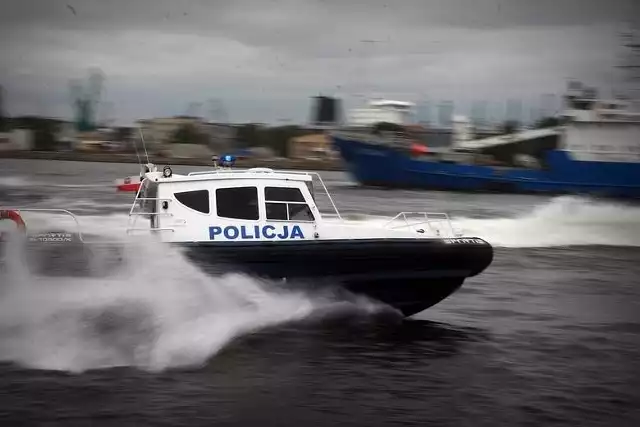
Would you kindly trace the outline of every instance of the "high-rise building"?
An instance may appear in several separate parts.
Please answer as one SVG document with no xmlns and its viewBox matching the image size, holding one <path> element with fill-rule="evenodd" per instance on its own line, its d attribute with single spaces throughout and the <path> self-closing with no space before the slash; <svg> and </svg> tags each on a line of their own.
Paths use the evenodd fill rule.
<svg viewBox="0 0 640 427">
<path fill-rule="evenodd" d="M 473 125 L 479 128 L 484 128 L 487 124 L 487 100 L 477 100 L 472 103 L 470 117 Z"/>
<path fill-rule="evenodd" d="M 454 102 L 449 100 L 442 100 L 438 106 L 438 123 L 440 127 L 445 128 L 451 128 L 452 124 L 452 120 L 454 109 Z"/>
<path fill-rule="evenodd" d="M 506 114 L 505 120 L 513 122 L 522 123 L 523 118 L 522 115 L 522 101 L 519 99 L 508 99 L 506 105 Z"/>
<path fill-rule="evenodd" d="M 417 106 L 417 121 L 422 125 L 427 126 L 431 124 L 433 119 L 432 116 L 432 106 L 429 100 L 424 100 L 419 102 Z"/>
</svg>

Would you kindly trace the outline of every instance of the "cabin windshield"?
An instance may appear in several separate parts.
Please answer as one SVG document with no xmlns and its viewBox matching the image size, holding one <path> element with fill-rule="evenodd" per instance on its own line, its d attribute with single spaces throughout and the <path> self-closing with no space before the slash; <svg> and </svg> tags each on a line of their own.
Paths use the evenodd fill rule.
<svg viewBox="0 0 640 427">
<path fill-rule="evenodd" d="M 265 187 L 265 204 L 267 220 L 284 221 L 291 221 L 314 222 L 314 216 L 304 198 L 304 196 L 299 188 L 287 187 Z"/>
</svg>

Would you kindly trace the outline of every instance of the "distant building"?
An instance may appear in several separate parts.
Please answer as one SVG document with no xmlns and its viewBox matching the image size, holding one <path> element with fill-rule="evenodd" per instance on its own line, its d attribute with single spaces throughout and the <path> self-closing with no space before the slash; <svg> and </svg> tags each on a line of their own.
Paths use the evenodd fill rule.
<svg viewBox="0 0 640 427">
<path fill-rule="evenodd" d="M 24 151 L 33 149 L 33 131 L 26 129 L 14 129 L 12 132 L 0 133 L 0 151 Z"/>
<path fill-rule="evenodd" d="M 55 137 L 57 144 L 58 149 L 64 151 L 70 151 L 76 149 L 77 139 L 77 132 L 75 128 L 75 124 L 71 122 L 63 122 L 58 125 L 57 130 Z"/>
<path fill-rule="evenodd" d="M 75 139 L 75 149 L 81 151 L 102 151 L 111 141 L 111 136 L 109 132 L 97 130 L 95 131 L 77 132 Z"/>
<path fill-rule="evenodd" d="M 181 158 L 197 158 L 205 160 L 209 160 L 214 153 L 208 145 L 192 144 L 185 144 L 176 143 L 168 145 L 157 153 L 164 157 Z"/>
<path fill-rule="evenodd" d="M 141 130 L 147 147 L 154 147 L 158 148 L 162 146 L 173 142 L 173 137 L 180 128 L 187 125 L 193 126 L 195 130 L 200 133 L 208 136 L 209 147 L 215 151 L 223 150 L 231 144 L 235 137 L 235 127 L 229 124 L 211 123 L 205 121 L 198 117 L 186 116 L 177 116 L 173 117 L 145 119 L 135 122 Z M 136 129 L 133 137 L 140 141 L 140 133 Z"/>
<path fill-rule="evenodd" d="M 329 137 L 323 133 L 317 133 L 291 138 L 288 143 L 289 145 L 289 157 L 297 159 L 333 159 L 337 157 L 337 154 L 333 148 Z"/>
<path fill-rule="evenodd" d="M 178 117 L 158 118 L 146 119 L 138 120 L 136 123 L 142 131 L 144 138 L 146 144 L 159 144 L 161 145 L 170 143 L 173 136 L 177 130 L 186 125 L 194 125 L 197 129 L 204 123 L 200 118 L 187 116 L 176 116 Z"/>
</svg>

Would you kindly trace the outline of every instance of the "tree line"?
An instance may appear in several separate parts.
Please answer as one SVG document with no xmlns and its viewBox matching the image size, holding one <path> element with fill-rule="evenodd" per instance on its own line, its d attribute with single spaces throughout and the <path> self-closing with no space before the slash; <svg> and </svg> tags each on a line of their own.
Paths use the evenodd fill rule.
<svg viewBox="0 0 640 427">
<path fill-rule="evenodd" d="M 244 148 L 265 147 L 270 149 L 278 156 L 283 157 L 287 157 L 289 153 L 288 147 L 290 139 L 298 136 L 302 136 L 313 132 L 298 126 L 292 125 L 271 127 L 255 123 L 248 123 L 235 126 L 234 148 L 242 149 Z M 171 143 L 190 144 L 201 144 L 205 145 L 211 143 L 211 136 L 194 124 L 184 124 L 175 130 L 170 139 Z"/>
<path fill-rule="evenodd" d="M 266 147 L 279 157 L 289 157 L 289 142 L 291 138 L 307 135 L 315 132 L 297 125 L 271 126 L 255 123 L 247 123 L 235 126 L 235 135 L 232 142 L 233 147 L 227 147 L 238 149 L 260 147 Z M 0 121 L 1 128 L 6 131 L 13 129 L 29 129 L 34 132 L 33 136 L 34 150 L 49 151 L 57 149 L 57 141 L 56 136 L 64 122 L 59 120 L 34 116 L 25 116 L 12 118 L 3 117 Z M 170 139 L 170 143 L 210 145 L 213 137 L 193 124 L 186 124 L 179 127 L 172 135 Z M 539 128 L 555 127 L 563 123 L 558 117 L 547 117 L 538 121 L 534 127 Z M 121 140 L 127 140 L 131 134 L 131 128 L 121 127 L 116 129 L 115 138 Z M 505 134 L 514 132 L 519 127 L 517 122 L 505 122 L 501 129 L 501 133 Z"/>
</svg>

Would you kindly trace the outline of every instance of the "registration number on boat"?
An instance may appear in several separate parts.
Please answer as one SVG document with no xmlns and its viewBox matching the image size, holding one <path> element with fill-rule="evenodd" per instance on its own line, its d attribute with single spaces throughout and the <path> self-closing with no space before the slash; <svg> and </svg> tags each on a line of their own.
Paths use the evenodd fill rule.
<svg viewBox="0 0 640 427">
<path fill-rule="evenodd" d="M 475 238 L 452 238 L 448 239 L 444 239 L 444 243 L 447 244 L 485 244 L 486 242 L 481 239 Z"/>
</svg>

